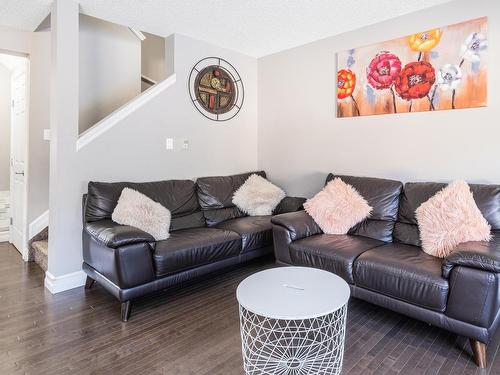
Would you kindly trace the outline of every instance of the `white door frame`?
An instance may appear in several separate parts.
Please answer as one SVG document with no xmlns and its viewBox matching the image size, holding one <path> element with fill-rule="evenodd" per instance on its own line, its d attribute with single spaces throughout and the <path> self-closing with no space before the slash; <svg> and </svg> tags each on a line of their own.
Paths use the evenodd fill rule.
<svg viewBox="0 0 500 375">
<path fill-rule="evenodd" d="M 25 141 L 26 143 L 24 149 L 24 187 L 22 195 L 23 203 L 23 210 L 22 215 L 24 224 L 22 227 L 23 232 L 22 235 L 22 248 L 18 249 L 20 252 L 24 261 L 28 261 L 29 257 L 29 248 L 28 244 L 29 240 L 28 233 L 29 224 L 27 219 L 28 217 L 28 198 L 29 168 L 29 126 L 30 120 L 29 116 L 30 112 L 30 63 L 29 56 L 27 55 L 6 51 L 0 51 L 2 53 L 8 54 L 26 59 L 26 118 Z M 12 214 L 14 201 L 12 192 L 13 190 L 13 166 L 11 161 L 10 165 L 11 170 L 10 187 L 11 191 L 10 196 L 10 211 Z M 11 160 L 12 160 L 13 147 L 14 145 L 12 113 L 11 114 Z M 9 242 L 13 243 L 12 229 L 12 225 L 9 228 Z"/>
</svg>

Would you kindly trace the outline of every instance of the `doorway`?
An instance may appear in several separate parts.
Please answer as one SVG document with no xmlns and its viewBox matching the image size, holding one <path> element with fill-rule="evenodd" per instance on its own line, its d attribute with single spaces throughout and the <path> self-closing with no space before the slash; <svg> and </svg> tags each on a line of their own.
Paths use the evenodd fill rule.
<svg viewBox="0 0 500 375">
<path fill-rule="evenodd" d="M 0 52 L 0 178 L 0 241 L 7 241 L 13 244 L 26 260 L 28 255 L 27 236 L 27 171 L 28 133 L 29 79 L 29 62 L 28 57 L 4 52 Z"/>
</svg>

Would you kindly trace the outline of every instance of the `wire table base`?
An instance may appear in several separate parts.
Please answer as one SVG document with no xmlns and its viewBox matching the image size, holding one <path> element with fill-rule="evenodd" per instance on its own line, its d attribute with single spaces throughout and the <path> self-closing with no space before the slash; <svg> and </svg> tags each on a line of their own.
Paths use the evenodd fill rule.
<svg viewBox="0 0 500 375">
<path fill-rule="evenodd" d="M 240 305 L 240 321 L 244 370 L 247 375 L 262 375 L 266 374 L 281 375 L 304 375 L 308 374 L 323 375 L 329 375 L 340 374 L 342 368 L 347 310 L 347 303 L 340 308 L 329 314 L 318 317 L 298 320 L 284 320 L 268 318 L 251 312 Z"/>
</svg>

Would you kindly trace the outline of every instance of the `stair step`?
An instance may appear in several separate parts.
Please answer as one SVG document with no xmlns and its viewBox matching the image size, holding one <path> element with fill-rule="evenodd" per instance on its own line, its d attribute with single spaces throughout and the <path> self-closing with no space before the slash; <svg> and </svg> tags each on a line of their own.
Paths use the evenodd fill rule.
<svg viewBox="0 0 500 375">
<path fill-rule="evenodd" d="M 45 271 L 47 271 L 48 259 L 48 240 L 38 240 L 40 241 L 35 241 L 31 243 L 30 252 L 30 259 L 36 263 Z"/>
</svg>

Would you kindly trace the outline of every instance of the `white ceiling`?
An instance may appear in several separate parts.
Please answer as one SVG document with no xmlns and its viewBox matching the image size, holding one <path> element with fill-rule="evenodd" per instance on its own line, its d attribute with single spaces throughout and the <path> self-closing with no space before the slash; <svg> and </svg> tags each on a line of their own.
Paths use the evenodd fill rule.
<svg viewBox="0 0 500 375">
<path fill-rule="evenodd" d="M 408 13 L 447 2 L 452 0 L 80 0 L 81 11 L 86 14 L 161 35 L 166 36 L 175 32 L 206 41 L 256 57 L 259 57 L 392 18 Z M 51 0 L 0 0 L 0 25 L 4 25 L 27 30 L 34 30 L 49 12 Z"/>
</svg>

